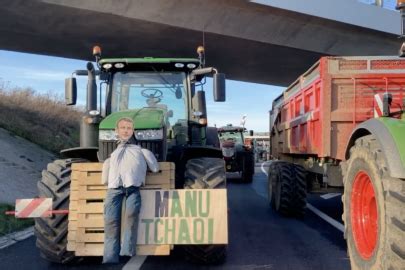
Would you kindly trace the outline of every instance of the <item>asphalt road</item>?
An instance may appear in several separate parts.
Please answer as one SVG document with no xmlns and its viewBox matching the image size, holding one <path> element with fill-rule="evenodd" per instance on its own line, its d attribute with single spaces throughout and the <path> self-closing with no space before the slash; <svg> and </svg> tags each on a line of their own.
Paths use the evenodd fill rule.
<svg viewBox="0 0 405 270">
<path fill-rule="evenodd" d="M 259 164 L 256 167 L 256 173 L 252 184 L 240 184 L 236 175 L 229 175 L 228 195 L 229 219 L 229 237 L 228 256 L 225 264 L 209 267 L 189 264 L 184 260 L 181 249 L 177 246 L 170 256 L 154 257 L 148 256 L 142 265 L 141 269 L 230 269 L 275 269 L 279 270 L 288 269 L 295 270 L 314 269 L 341 270 L 350 269 L 349 261 L 346 251 L 346 244 L 343 238 L 343 233 L 309 210 L 304 218 L 299 220 L 281 217 L 268 207 L 267 196 L 267 178 L 262 169 L 267 170 Z M 86 259 L 76 265 L 64 266 L 50 263 L 40 258 L 39 252 L 35 246 L 35 239 L 32 237 L 0 251 L 0 269 L 32 270 L 39 269 L 122 269 L 127 262 L 112 266 L 100 265 L 101 258 Z M 342 207 L 339 195 L 326 200 L 317 195 L 309 195 L 308 202 L 312 205 L 341 224 Z M 128 265 L 126 269 L 135 269 Z"/>
</svg>

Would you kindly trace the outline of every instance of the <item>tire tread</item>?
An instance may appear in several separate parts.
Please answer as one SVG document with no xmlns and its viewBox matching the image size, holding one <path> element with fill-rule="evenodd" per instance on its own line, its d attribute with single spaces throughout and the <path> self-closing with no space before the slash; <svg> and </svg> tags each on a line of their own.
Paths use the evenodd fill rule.
<svg viewBox="0 0 405 270">
<path fill-rule="evenodd" d="M 49 218 L 36 218 L 34 230 L 37 238 L 36 245 L 39 249 L 42 257 L 49 261 L 59 263 L 67 263 L 72 262 L 75 258 L 74 252 L 67 251 L 68 215 L 55 215 Z M 52 209 L 56 210 L 67 209 L 69 208 L 71 164 L 75 162 L 83 162 L 86 160 L 78 159 L 69 159 L 65 160 L 57 160 L 52 163 L 48 164 L 47 169 L 42 172 L 42 179 L 37 185 L 40 197 L 52 197 L 53 201 Z"/>
<path fill-rule="evenodd" d="M 185 188 L 195 189 L 196 188 L 218 188 L 226 185 L 226 177 L 224 160 L 217 158 L 196 158 L 188 161 L 186 165 L 185 180 Z M 183 248 L 187 260 L 193 263 L 199 264 L 210 265 L 223 263 L 225 261 L 227 252 L 227 245 L 184 245 Z"/>
</svg>

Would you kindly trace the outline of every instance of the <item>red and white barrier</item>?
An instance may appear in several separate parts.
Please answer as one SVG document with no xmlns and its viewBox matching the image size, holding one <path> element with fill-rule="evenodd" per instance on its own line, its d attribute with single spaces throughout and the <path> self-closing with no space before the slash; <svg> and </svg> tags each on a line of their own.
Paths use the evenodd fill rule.
<svg viewBox="0 0 405 270">
<path fill-rule="evenodd" d="M 33 199 L 17 199 L 16 204 L 15 211 L 6 211 L 5 214 L 8 215 L 13 215 L 17 218 L 37 218 L 41 217 L 43 218 L 50 217 L 55 214 L 69 214 L 69 210 L 65 209 L 57 210 L 52 210 L 52 198 L 37 198 Z"/>
<path fill-rule="evenodd" d="M 18 218 L 27 218 L 46 217 L 50 217 L 52 214 L 52 198 L 36 198 L 34 199 L 17 199 L 16 201 L 15 212 L 15 216 Z"/>
</svg>

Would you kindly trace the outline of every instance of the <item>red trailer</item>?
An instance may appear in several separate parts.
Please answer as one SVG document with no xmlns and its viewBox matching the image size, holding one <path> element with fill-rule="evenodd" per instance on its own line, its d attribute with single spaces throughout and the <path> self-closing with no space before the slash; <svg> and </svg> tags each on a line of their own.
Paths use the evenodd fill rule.
<svg viewBox="0 0 405 270">
<path fill-rule="evenodd" d="M 405 92 L 405 60 L 397 57 L 324 57 L 301 76 L 274 101 L 270 115 L 270 136 L 272 157 L 277 160 L 271 164 L 269 172 L 269 202 L 278 212 L 288 215 L 304 215 L 307 192 L 343 192 L 344 212 L 344 219 L 349 252 L 353 269 L 403 269 L 405 262 L 405 117 L 403 111 Z"/>
</svg>

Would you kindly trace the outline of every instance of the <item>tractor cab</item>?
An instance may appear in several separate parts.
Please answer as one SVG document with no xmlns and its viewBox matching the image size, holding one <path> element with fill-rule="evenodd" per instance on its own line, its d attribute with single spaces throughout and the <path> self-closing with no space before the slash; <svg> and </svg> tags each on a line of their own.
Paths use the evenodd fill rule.
<svg viewBox="0 0 405 270">
<path fill-rule="evenodd" d="M 218 134 L 220 139 L 221 145 L 223 149 L 227 148 L 231 148 L 231 147 L 239 150 L 239 151 L 243 148 L 244 144 L 244 136 L 243 134 L 246 129 L 242 127 L 234 126 L 233 127 L 231 123 L 226 126 L 222 127 L 218 129 Z"/>
<path fill-rule="evenodd" d="M 87 75 L 89 79 L 87 93 L 87 112 L 83 119 L 81 127 L 81 144 L 79 148 L 62 150 L 62 153 L 69 157 L 76 157 L 78 152 L 82 158 L 84 152 L 88 154 L 87 159 L 97 161 L 105 161 L 116 147 L 117 141 L 115 130 L 115 122 L 122 117 L 129 117 L 134 120 L 135 128 L 134 136 L 138 144 L 152 151 L 159 161 L 173 161 L 173 155 L 180 148 L 200 147 L 211 148 L 207 139 L 207 115 L 205 97 L 205 92 L 202 90 L 206 75 L 213 75 L 214 101 L 225 101 L 225 77 L 214 68 L 204 68 L 203 47 L 198 47 L 199 58 L 154 58 L 150 57 L 140 58 L 101 58 L 101 48 L 96 46 L 93 51 L 99 70 L 95 70 L 92 64 L 88 64 L 87 70 L 74 71 L 74 75 Z M 75 104 L 76 94 L 76 86 L 75 77 L 66 80 L 66 99 L 68 105 Z M 97 92 L 95 80 L 96 75 L 100 80 L 100 103 L 97 107 Z M 102 96 L 105 103 L 101 104 Z"/>
</svg>

